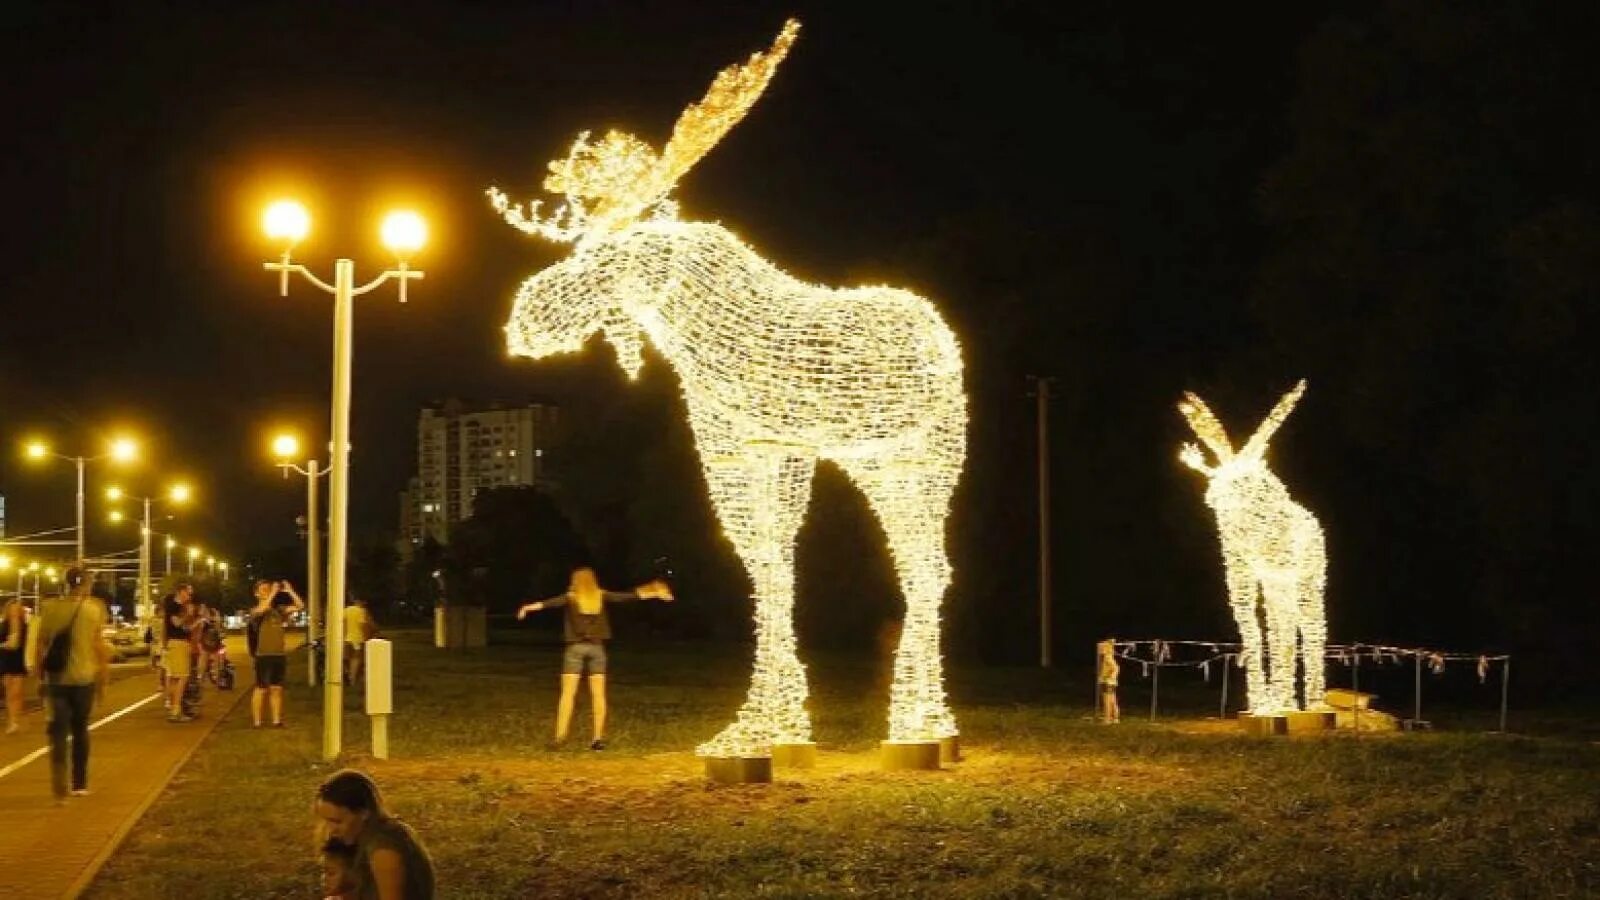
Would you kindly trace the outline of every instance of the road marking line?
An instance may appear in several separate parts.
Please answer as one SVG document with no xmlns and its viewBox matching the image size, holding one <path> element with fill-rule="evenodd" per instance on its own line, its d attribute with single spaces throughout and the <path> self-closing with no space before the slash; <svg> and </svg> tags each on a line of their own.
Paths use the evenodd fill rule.
<svg viewBox="0 0 1600 900">
<path fill-rule="evenodd" d="M 157 692 L 133 703 L 116 712 L 109 715 L 90 725 L 88 730 L 94 730 L 131 712 L 160 697 L 161 693 Z M 50 748 L 46 745 L 35 750 L 19 760 L 0 769 L 0 778 L 3 778 L 48 753 Z"/>
</svg>

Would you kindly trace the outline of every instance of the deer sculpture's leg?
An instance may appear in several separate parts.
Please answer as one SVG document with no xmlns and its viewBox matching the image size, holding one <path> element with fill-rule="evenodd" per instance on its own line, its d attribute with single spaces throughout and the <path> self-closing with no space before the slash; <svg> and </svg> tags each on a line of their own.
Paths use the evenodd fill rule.
<svg viewBox="0 0 1600 900">
<path fill-rule="evenodd" d="M 958 735 L 955 719 L 947 704 L 944 687 L 939 610 L 952 573 L 945 552 L 945 530 L 950 496 L 959 473 L 959 461 L 935 459 L 901 461 L 843 460 L 839 463 L 867 496 L 885 531 L 906 603 L 905 618 L 894 662 L 894 680 L 890 690 L 889 740 L 933 740 Z"/>
<path fill-rule="evenodd" d="M 766 754 L 774 743 L 798 743 L 811 741 L 810 721 L 805 706 L 807 688 L 805 671 L 797 657 L 793 613 L 794 589 L 794 541 L 807 503 L 814 460 L 743 445 L 730 445 L 726 454 L 710 455 L 702 438 L 700 442 L 712 498 L 724 530 L 744 564 L 754 586 L 756 646 L 751 688 L 734 721 L 698 751 L 709 756 L 746 756 Z"/>
<path fill-rule="evenodd" d="M 1256 714 L 1268 711 L 1273 707 L 1274 699 L 1269 689 L 1265 667 L 1266 659 L 1257 611 L 1259 603 L 1259 587 L 1254 575 L 1249 571 L 1230 567 L 1227 572 L 1230 606 L 1239 629 L 1246 676 L 1246 701 L 1248 710 Z"/>
<path fill-rule="evenodd" d="M 1274 711 L 1298 710 L 1298 680 L 1297 665 L 1300 655 L 1297 648 L 1299 629 L 1299 610 L 1295 578 L 1286 574 L 1262 580 L 1262 590 L 1267 624 L 1269 663 L 1267 681 Z"/>
<path fill-rule="evenodd" d="M 1324 601 L 1326 570 L 1325 546 L 1320 530 L 1313 525 L 1311 532 L 1306 535 L 1302 547 L 1304 558 L 1302 574 L 1297 586 L 1297 601 L 1301 626 L 1301 642 L 1302 658 L 1305 675 L 1305 702 L 1308 709 L 1325 706 L 1326 678 L 1326 617 Z"/>
</svg>

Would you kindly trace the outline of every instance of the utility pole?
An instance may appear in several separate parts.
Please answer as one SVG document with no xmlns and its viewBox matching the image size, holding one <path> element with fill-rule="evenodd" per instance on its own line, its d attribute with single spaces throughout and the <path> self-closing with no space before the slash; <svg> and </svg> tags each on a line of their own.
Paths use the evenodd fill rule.
<svg viewBox="0 0 1600 900">
<path fill-rule="evenodd" d="M 1055 379 L 1047 376 L 1028 376 L 1037 385 L 1034 393 L 1037 403 L 1038 501 L 1039 529 L 1039 594 L 1040 668 L 1052 667 L 1051 639 L 1052 635 L 1052 572 L 1050 548 L 1051 529 L 1050 518 L 1050 485 L 1048 409 L 1051 397 L 1051 386 Z"/>
</svg>

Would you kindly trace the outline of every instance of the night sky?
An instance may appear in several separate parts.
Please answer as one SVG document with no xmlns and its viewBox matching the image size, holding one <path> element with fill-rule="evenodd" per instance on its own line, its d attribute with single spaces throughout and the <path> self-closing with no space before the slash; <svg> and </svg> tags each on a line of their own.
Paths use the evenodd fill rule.
<svg viewBox="0 0 1600 900">
<path fill-rule="evenodd" d="M 1035 580 L 1034 419 L 1026 374 L 1055 374 L 1057 616 L 1064 641 L 1098 634 L 1230 636 L 1213 529 L 1197 480 L 1174 460 L 1186 433 L 1173 405 L 1186 388 L 1203 392 L 1236 432 L 1247 429 L 1302 375 L 1312 388 L 1274 446 L 1275 469 L 1329 529 L 1334 637 L 1470 642 L 1470 647 L 1571 651 L 1593 616 L 1594 476 L 1548 477 L 1531 490 L 1494 490 L 1520 471 L 1592 467 L 1594 400 L 1550 393 L 1592 375 L 1580 349 L 1600 276 L 1576 261 L 1558 288 L 1528 288 L 1515 272 L 1473 269 L 1484 248 L 1530 247 L 1536 274 L 1585 258 L 1594 238 L 1593 78 L 1581 64 L 1577 22 L 1509 13 L 1433 21 L 1395 5 L 1262 5 L 1246 17 L 1161 4 L 395 3 L 28 5 L 10 11 L 3 64 L 10 102 L 4 181 L 11 221 L 4 244 L 0 439 L 47 433 L 69 451 L 128 423 L 156 444 L 135 484 L 155 491 L 166 472 L 192 477 L 204 500 L 172 527 L 236 558 L 291 540 L 303 492 L 272 469 L 264 444 L 273 424 L 292 423 L 325 442 L 332 299 L 301 285 L 279 299 L 257 220 L 265 201 L 291 193 L 311 207 L 313 234 L 296 255 L 329 277 L 335 256 L 355 258 L 358 278 L 388 263 L 375 232 L 389 206 L 417 205 L 433 232 L 407 306 L 386 288 L 357 303 L 352 527 L 374 536 L 395 527 L 396 494 L 413 468 L 416 409 L 443 397 L 561 400 L 580 417 L 586 401 L 626 390 L 598 344 L 583 360 L 509 361 L 500 336 L 515 285 L 562 252 L 502 225 L 482 197 L 490 184 L 527 199 L 579 130 L 621 127 L 657 144 L 720 68 L 767 45 L 788 14 L 803 19 L 801 39 L 752 114 L 679 185 L 685 217 L 722 221 L 791 273 L 829 285 L 887 281 L 931 297 L 965 343 L 974 413 L 971 466 L 953 522 L 957 621 L 998 621 L 1027 655 Z M 0 467 L 13 532 L 69 523 L 70 468 L 35 471 L 8 450 Z M 1526 341 L 1495 324 L 1531 303 L 1550 330 Z M 1451 410 L 1499 406 L 1508 416 L 1463 418 Z"/>
</svg>

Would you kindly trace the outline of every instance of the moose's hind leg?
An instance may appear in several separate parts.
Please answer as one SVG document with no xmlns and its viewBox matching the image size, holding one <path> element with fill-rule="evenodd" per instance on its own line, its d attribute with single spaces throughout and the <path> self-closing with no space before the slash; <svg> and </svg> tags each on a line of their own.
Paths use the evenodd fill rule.
<svg viewBox="0 0 1600 900">
<path fill-rule="evenodd" d="M 894 680 L 890 690 L 889 740 L 934 740 L 959 734 L 944 691 L 939 609 L 951 576 L 944 539 L 950 497 L 960 468 L 943 460 L 882 461 L 876 460 L 843 460 L 840 464 L 865 493 L 888 538 L 893 561 L 906 602 L 905 618 L 894 664 Z"/>
</svg>

